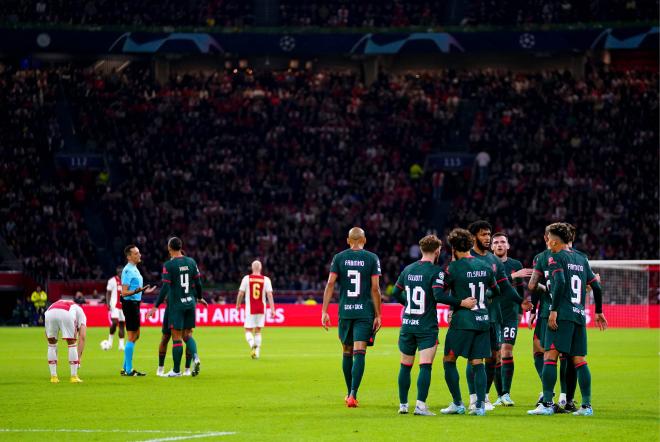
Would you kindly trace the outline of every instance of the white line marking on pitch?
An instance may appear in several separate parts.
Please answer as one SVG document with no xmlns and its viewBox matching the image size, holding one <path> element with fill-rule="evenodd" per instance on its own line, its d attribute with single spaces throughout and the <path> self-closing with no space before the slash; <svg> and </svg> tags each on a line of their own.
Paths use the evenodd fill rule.
<svg viewBox="0 0 660 442">
<path fill-rule="evenodd" d="M 211 432 L 213 433 L 208 433 L 192 435 L 179 436 L 146 440 L 138 442 L 157 442 L 174 441 L 192 439 L 211 437 L 232 435 L 237 434 L 234 432 Z"/>
<path fill-rule="evenodd" d="M 159 441 L 181 440 L 186 439 L 230 435 L 237 434 L 234 432 L 221 432 L 174 430 L 132 430 L 110 429 L 105 430 L 101 429 L 16 429 L 0 428 L 0 433 L 33 433 L 53 433 L 57 432 L 66 433 L 120 433 L 143 434 L 183 434 L 187 436 L 183 436 L 151 440 L 150 442 Z"/>
</svg>

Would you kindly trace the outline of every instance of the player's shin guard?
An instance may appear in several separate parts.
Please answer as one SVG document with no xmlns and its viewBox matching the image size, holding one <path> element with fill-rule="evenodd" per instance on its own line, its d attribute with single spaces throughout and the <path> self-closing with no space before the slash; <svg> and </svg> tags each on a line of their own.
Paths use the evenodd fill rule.
<svg viewBox="0 0 660 442">
<path fill-rule="evenodd" d="M 188 351 L 192 354 L 193 358 L 197 358 L 198 353 L 195 339 L 191 336 L 187 337 L 189 338 L 184 339 L 184 340 L 186 344 L 186 352 L 189 352 Z"/>
<path fill-rule="evenodd" d="M 561 393 L 566 395 L 567 389 L 566 378 L 567 368 L 568 364 L 572 364 L 571 357 L 568 358 L 562 354 L 560 357 L 560 367 L 559 374 Z"/>
<path fill-rule="evenodd" d="M 502 358 L 501 374 L 502 384 L 502 394 L 510 393 L 513 375 L 514 373 L 514 362 L 513 357 Z"/>
<path fill-rule="evenodd" d="M 193 357 L 188 348 L 186 348 L 185 355 L 185 367 L 186 369 L 190 369 Z"/>
<path fill-rule="evenodd" d="M 51 376 L 57 376 L 57 344 L 52 344 L 48 343 L 48 363 Z"/>
<path fill-rule="evenodd" d="M 365 367 L 365 360 L 366 350 L 354 350 L 353 355 L 352 380 L 351 390 L 350 395 L 357 399 L 357 393 L 364 373 Z"/>
<path fill-rule="evenodd" d="M 347 389 L 347 394 L 349 394 L 352 386 L 352 377 L 353 357 L 352 352 L 344 352 L 342 359 L 342 369 L 344 376 Z"/>
<path fill-rule="evenodd" d="M 591 375 L 586 360 L 575 365 L 578 380 L 580 387 L 582 399 L 582 405 L 591 405 Z"/>
<path fill-rule="evenodd" d="M 131 341 L 130 341 L 126 344 L 124 352 L 124 369 L 126 373 L 130 373 L 133 369 L 132 362 L 135 343 Z"/>
<path fill-rule="evenodd" d="M 553 403 L 554 389 L 557 379 L 557 362 L 552 360 L 545 360 L 543 370 L 542 376 L 543 392 L 543 401 L 545 404 L 549 404 Z"/>
<path fill-rule="evenodd" d="M 483 363 L 472 366 L 474 374 L 474 383 L 476 391 L 477 398 L 476 407 L 481 409 L 484 405 L 485 398 L 487 391 L 487 376 L 485 368 Z"/>
<path fill-rule="evenodd" d="M 456 362 L 449 362 L 445 361 L 443 364 L 445 375 L 445 379 L 449 390 L 452 396 L 455 405 L 460 405 L 462 401 L 460 389 L 459 378 L 459 374 L 456 366 Z"/>
<path fill-rule="evenodd" d="M 501 362 L 495 365 L 493 382 L 494 382 L 498 397 L 501 397 L 503 394 L 502 370 L 502 364 Z"/>
<path fill-rule="evenodd" d="M 246 341 L 247 341 L 251 349 L 252 348 L 253 348 L 255 344 L 254 341 L 254 336 L 252 332 L 248 331 L 246 331 L 245 334 Z"/>
<path fill-rule="evenodd" d="M 177 373 L 181 373 L 181 361 L 183 354 L 183 345 L 181 340 L 173 340 L 172 351 L 174 367 L 173 365 L 173 371 Z"/>
<path fill-rule="evenodd" d="M 534 364 L 539 377 L 542 381 L 542 376 L 544 357 L 544 353 L 542 352 L 535 352 L 534 355 Z"/>
<path fill-rule="evenodd" d="M 77 376 L 78 364 L 79 364 L 77 346 L 78 345 L 74 344 L 68 346 L 68 354 L 70 366 L 71 374 L 72 377 Z"/>
<path fill-rule="evenodd" d="M 495 366 L 496 364 L 494 359 L 486 359 L 485 371 L 487 379 L 487 381 L 486 392 L 489 393 L 495 377 Z"/>
<path fill-rule="evenodd" d="M 566 396 L 567 404 L 574 400 L 577 383 L 578 381 L 577 376 L 577 372 L 574 364 L 570 360 L 567 365 L 566 376 Z"/>
<path fill-rule="evenodd" d="M 470 395 L 476 394 L 475 384 L 474 377 L 474 371 L 472 366 L 469 362 L 466 367 L 466 381 L 468 386 L 468 390 Z"/>
<path fill-rule="evenodd" d="M 417 389 L 418 391 L 417 400 L 422 402 L 426 402 L 431 381 L 432 365 L 430 362 L 425 364 L 419 364 L 420 369 L 418 378 L 417 383 Z"/>
<path fill-rule="evenodd" d="M 408 365 L 401 363 L 398 378 L 398 383 L 400 404 L 408 404 L 408 394 L 411 383 L 411 373 L 412 365 Z"/>
</svg>

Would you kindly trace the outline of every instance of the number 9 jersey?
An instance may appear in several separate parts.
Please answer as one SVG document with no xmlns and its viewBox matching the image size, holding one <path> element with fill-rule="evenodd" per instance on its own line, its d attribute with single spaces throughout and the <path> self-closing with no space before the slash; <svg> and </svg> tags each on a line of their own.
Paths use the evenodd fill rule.
<svg viewBox="0 0 660 442">
<path fill-rule="evenodd" d="M 571 250 L 562 250 L 552 254 L 548 256 L 547 268 L 553 281 L 551 286 L 552 307 L 556 307 L 558 320 L 569 320 L 581 325 L 586 325 L 585 303 L 586 299 L 586 287 L 597 279 L 591 268 L 587 258 L 579 252 Z M 564 280 L 562 292 L 557 291 L 557 285 L 554 280 L 562 275 Z"/>
<path fill-rule="evenodd" d="M 373 318 L 375 313 L 371 293 L 372 286 L 371 276 L 381 276 L 381 268 L 379 259 L 377 255 L 369 251 L 348 249 L 336 254 L 333 258 L 330 269 L 330 273 L 335 273 L 340 286 L 339 307 L 339 319 Z"/>
</svg>

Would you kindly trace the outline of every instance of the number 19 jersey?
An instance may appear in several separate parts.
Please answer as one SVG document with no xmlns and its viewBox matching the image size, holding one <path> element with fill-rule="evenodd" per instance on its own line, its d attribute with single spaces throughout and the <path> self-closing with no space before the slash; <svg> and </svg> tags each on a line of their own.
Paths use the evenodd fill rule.
<svg viewBox="0 0 660 442">
<path fill-rule="evenodd" d="M 329 272 L 337 274 L 340 289 L 339 302 L 339 318 L 344 319 L 374 318 L 374 308 L 371 296 L 371 277 L 376 275 L 381 276 L 381 269 L 378 256 L 370 251 L 348 249 L 334 255 Z"/>
<path fill-rule="evenodd" d="M 418 261 L 407 266 L 400 275 L 396 283 L 396 290 L 402 292 L 401 297 L 405 302 L 401 328 L 402 332 L 423 334 L 428 333 L 437 333 L 438 329 L 437 312 L 436 307 L 437 303 L 433 293 L 433 287 L 439 287 L 444 278 L 444 274 L 439 266 L 435 265 L 429 261 Z"/>
</svg>

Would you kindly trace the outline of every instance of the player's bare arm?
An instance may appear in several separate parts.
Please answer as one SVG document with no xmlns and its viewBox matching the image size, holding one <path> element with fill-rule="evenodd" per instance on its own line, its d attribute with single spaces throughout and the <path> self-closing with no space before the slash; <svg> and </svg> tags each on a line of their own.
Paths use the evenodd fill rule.
<svg viewBox="0 0 660 442">
<path fill-rule="evenodd" d="M 529 268 L 524 268 L 519 270 L 512 273 L 511 276 L 513 278 L 529 278 L 535 273 L 533 269 Z"/>
<path fill-rule="evenodd" d="M 378 331 L 382 325 L 381 316 L 381 293 L 379 283 L 380 275 L 372 275 L 371 280 L 371 295 L 374 306 L 374 315 L 373 330 Z"/>
<path fill-rule="evenodd" d="M 275 309 L 273 292 L 272 291 L 268 291 L 266 295 L 270 308 L 269 316 L 271 320 L 275 318 Z"/>
<path fill-rule="evenodd" d="M 87 329 L 86 325 L 80 325 L 78 331 L 78 359 L 81 360 L 86 341 L 86 333 Z"/>
<path fill-rule="evenodd" d="M 242 304 L 243 299 L 245 295 L 245 292 L 241 290 L 240 289 L 237 295 L 236 305 L 236 309 L 238 310 Z"/>
<path fill-rule="evenodd" d="M 337 277 L 337 273 L 330 273 L 328 279 L 325 290 L 324 289 L 322 312 L 322 327 L 327 331 L 330 324 L 330 317 L 327 311 L 329 304 L 334 292 L 334 288 L 336 283 Z M 380 302 L 378 305 L 380 306 Z"/>
</svg>

